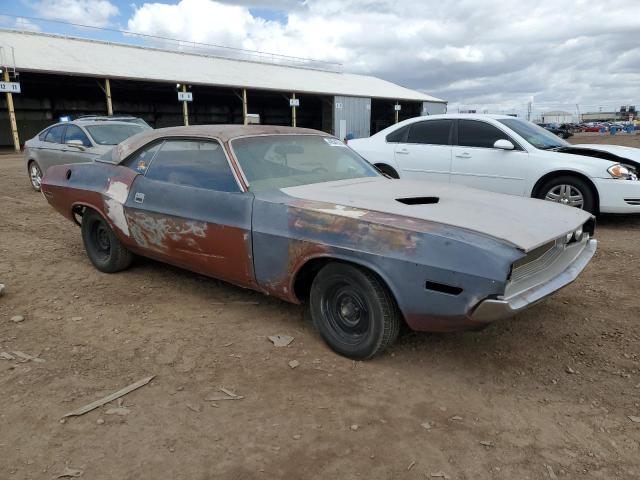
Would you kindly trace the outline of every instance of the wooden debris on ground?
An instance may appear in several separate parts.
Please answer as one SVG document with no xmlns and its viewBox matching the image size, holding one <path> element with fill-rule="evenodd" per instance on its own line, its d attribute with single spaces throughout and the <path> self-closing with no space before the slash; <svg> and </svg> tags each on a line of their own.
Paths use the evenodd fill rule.
<svg viewBox="0 0 640 480">
<path fill-rule="evenodd" d="M 156 375 L 144 378 L 114 393 L 93 402 L 78 409 L 63 415 L 63 418 L 73 416 L 79 416 L 117 399 L 149 383 Z"/>
</svg>

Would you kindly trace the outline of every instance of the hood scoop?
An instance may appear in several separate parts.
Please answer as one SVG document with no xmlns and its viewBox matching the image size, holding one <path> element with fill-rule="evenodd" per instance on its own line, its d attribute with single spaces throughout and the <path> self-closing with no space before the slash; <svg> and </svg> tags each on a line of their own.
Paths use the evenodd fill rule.
<svg viewBox="0 0 640 480">
<path fill-rule="evenodd" d="M 405 198 L 398 198 L 395 200 L 406 205 L 416 205 L 437 204 L 439 201 L 439 197 L 409 197 Z"/>
</svg>

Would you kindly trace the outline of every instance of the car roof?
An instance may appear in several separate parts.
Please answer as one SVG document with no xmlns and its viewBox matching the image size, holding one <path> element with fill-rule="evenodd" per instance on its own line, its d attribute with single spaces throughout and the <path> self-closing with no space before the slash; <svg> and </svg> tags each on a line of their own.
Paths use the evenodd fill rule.
<svg viewBox="0 0 640 480">
<path fill-rule="evenodd" d="M 295 127 L 263 125 L 206 125 L 171 127 L 146 131 L 130 137 L 112 149 L 112 161 L 119 164 L 132 153 L 151 141 L 168 137 L 192 137 L 215 138 L 225 143 L 235 138 L 247 136 L 295 134 L 319 135 L 330 136 L 325 132 L 311 129 Z"/>
</svg>

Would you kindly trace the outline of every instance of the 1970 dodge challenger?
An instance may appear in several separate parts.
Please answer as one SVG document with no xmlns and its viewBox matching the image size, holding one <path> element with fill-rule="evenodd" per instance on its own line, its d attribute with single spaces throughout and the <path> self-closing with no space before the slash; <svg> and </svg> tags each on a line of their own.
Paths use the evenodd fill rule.
<svg viewBox="0 0 640 480">
<path fill-rule="evenodd" d="M 369 358 L 394 342 L 402 322 L 419 331 L 448 331 L 480 327 L 520 311 L 573 281 L 589 262 L 596 249 L 593 217 L 584 211 L 545 201 L 503 195 L 454 185 L 387 179 L 339 140 L 325 133 L 301 128 L 229 125 L 164 128 L 130 137 L 97 162 L 50 167 L 42 182 L 42 191 L 49 203 L 65 216 L 79 224 L 88 258 L 101 272 L 115 272 L 127 268 L 136 253 L 297 303 L 309 299 L 313 322 L 330 348 L 352 358 Z"/>
</svg>

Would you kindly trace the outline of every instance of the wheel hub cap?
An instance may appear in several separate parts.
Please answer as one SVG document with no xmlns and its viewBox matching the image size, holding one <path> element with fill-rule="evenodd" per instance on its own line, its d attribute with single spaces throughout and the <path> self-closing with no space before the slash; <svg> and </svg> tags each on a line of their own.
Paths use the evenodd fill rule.
<svg viewBox="0 0 640 480">
<path fill-rule="evenodd" d="M 554 187 L 546 193 L 545 200 L 551 201 L 579 208 L 583 208 L 584 202 L 584 198 L 581 191 L 573 185 L 562 184 Z"/>
</svg>

